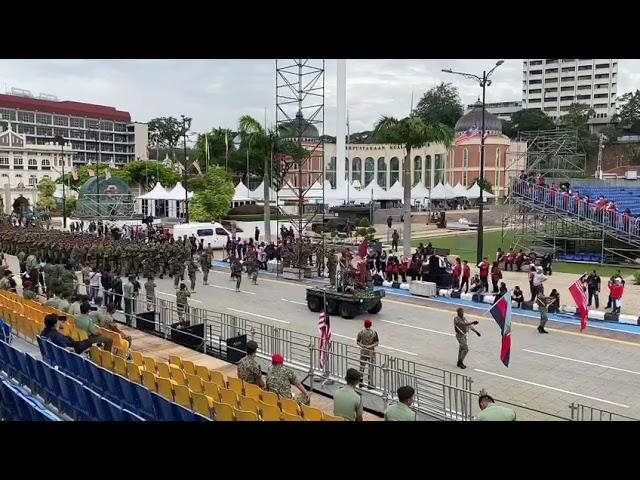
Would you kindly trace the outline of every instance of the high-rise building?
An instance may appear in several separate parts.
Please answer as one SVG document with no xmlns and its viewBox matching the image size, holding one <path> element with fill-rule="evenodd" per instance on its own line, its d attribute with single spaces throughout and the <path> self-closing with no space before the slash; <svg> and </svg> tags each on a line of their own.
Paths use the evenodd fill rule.
<svg viewBox="0 0 640 480">
<path fill-rule="evenodd" d="M 57 101 L 54 97 L 42 95 L 35 99 L 29 92 L 25 91 L 18 95 L 10 95 L 0 94 L 0 130 L 6 130 L 10 122 L 14 132 L 25 135 L 27 144 L 44 145 L 51 142 L 52 138 L 59 135 L 69 142 L 74 153 L 73 164 L 78 165 L 89 163 L 113 163 L 117 166 L 123 165 L 135 159 L 148 159 L 148 129 L 145 123 L 132 122 L 129 112 L 117 110 L 113 107 L 70 101 Z"/>
<path fill-rule="evenodd" d="M 609 123 L 616 110 L 616 104 L 618 59 L 525 59 L 523 63 L 523 109 L 540 109 L 556 121 L 567 113 L 567 107 L 573 103 L 581 103 L 590 106 L 595 112 L 589 122 L 595 126 Z"/>
<path fill-rule="evenodd" d="M 494 114 L 501 120 L 511 120 L 513 114 L 523 109 L 522 102 L 520 101 L 508 101 L 506 102 L 486 103 L 485 107 L 487 112 Z M 468 105 L 465 114 L 473 110 L 476 106 L 475 102 L 474 104 Z"/>
</svg>

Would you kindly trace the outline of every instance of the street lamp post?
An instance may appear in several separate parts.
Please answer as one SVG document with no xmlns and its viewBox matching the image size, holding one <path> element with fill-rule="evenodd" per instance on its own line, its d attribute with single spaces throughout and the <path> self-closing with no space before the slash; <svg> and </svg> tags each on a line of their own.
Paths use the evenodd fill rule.
<svg viewBox="0 0 640 480">
<path fill-rule="evenodd" d="M 61 135 L 57 135 L 54 140 L 55 143 L 61 146 L 62 175 L 62 191 L 63 197 L 62 195 L 63 225 L 63 229 L 66 229 L 67 225 L 66 206 L 66 194 L 64 178 L 65 172 L 65 167 L 64 148 L 65 140 Z"/>
<path fill-rule="evenodd" d="M 452 71 L 450 68 L 441 70 L 446 73 L 456 74 L 477 81 L 482 88 L 482 111 L 480 153 L 480 167 L 478 183 L 480 192 L 478 211 L 477 246 L 477 263 L 481 263 L 483 256 L 483 221 L 484 199 L 484 179 L 485 157 L 485 119 L 486 105 L 485 101 L 486 87 L 491 85 L 491 81 L 489 78 L 496 68 L 504 63 L 501 59 L 488 73 L 486 70 L 482 72 L 482 77 L 474 74 Z"/>
<path fill-rule="evenodd" d="M 189 223 L 189 213 L 188 196 L 188 192 L 187 161 L 187 144 L 186 142 L 187 138 L 186 118 L 183 114 L 181 116 L 183 123 L 183 144 L 184 156 L 183 181 L 185 192 L 185 200 L 184 198 L 185 206 L 185 223 Z"/>
</svg>

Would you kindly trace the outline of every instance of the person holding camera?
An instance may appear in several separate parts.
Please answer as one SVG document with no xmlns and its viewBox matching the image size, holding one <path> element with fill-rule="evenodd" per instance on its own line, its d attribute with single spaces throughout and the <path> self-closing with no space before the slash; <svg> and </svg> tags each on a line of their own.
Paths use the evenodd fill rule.
<svg viewBox="0 0 640 480">
<path fill-rule="evenodd" d="M 480 322 L 476 321 L 478 320 L 470 322 L 465 319 L 463 307 L 456 310 L 457 315 L 454 319 L 454 327 L 456 335 L 456 338 L 459 344 L 458 359 L 457 366 L 462 369 L 466 369 L 466 365 L 464 365 L 463 361 L 469 351 L 467 339 L 468 330 L 471 330 L 479 336 L 482 335 L 472 327 Z"/>
</svg>

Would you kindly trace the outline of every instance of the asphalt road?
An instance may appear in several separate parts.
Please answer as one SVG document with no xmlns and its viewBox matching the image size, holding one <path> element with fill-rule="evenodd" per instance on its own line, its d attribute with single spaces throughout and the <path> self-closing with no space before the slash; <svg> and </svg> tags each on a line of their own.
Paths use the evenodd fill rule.
<svg viewBox="0 0 640 480">
<path fill-rule="evenodd" d="M 568 406 L 572 401 L 633 417 L 640 418 L 640 404 L 637 399 L 640 388 L 640 338 L 632 334 L 616 334 L 617 339 L 590 327 L 581 335 L 577 327 L 557 324 L 551 320 L 547 325 L 550 335 L 540 335 L 533 320 L 513 316 L 511 364 L 507 369 L 499 360 L 500 336 L 498 327 L 489 314 L 480 315 L 476 312 L 467 317 L 481 321 L 477 328 L 483 336 L 469 335 L 470 352 L 465 361 L 468 367 L 464 372 L 472 377 L 474 390 L 486 389 L 494 396 L 517 404 L 568 417 L 570 413 Z M 365 318 L 371 318 L 379 335 L 381 352 L 450 370 L 463 372 L 456 367 L 458 345 L 453 330 L 453 312 L 441 303 L 436 306 L 426 301 L 389 295 L 383 299 L 383 310 L 377 315 L 361 315 L 349 321 L 333 315 L 332 328 L 336 340 L 353 344 Z M 204 287 L 199 273 L 195 292 L 189 302 L 194 306 L 231 314 L 309 334 L 318 335 L 318 314 L 308 311 L 305 299 L 305 284 L 287 281 L 263 274 L 255 285 L 244 275 L 240 293 L 235 293 L 235 282 L 230 280 L 228 271 L 216 269 L 209 274 L 210 285 Z M 173 279 L 156 280 L 159 298 L 175 299 Z"/>
</svg>

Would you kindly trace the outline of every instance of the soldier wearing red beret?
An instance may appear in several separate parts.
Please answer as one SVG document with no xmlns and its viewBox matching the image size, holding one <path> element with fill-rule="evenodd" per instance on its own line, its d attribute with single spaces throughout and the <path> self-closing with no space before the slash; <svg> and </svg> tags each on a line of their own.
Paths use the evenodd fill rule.
<svg viewBox="0 0 640 480">
<path fill-rule="evenodd" d="M 368 365 L 368 383 L 367 388 L 371 389 L 375 388 L 375 380 L 373 374 L 373 370 L 375 363 L 375 349 L 379 343 L 378 335 L 376 331 L 371 328 L 372 324 L 371 320 L 367 319 L 364 322 L 364 329 L 359 332 L 357 336 L 357 345 L 361 348 L 360 363 L 360 372 L 363 373 L 365 369 L 365 365 Z"/>
</svg>

